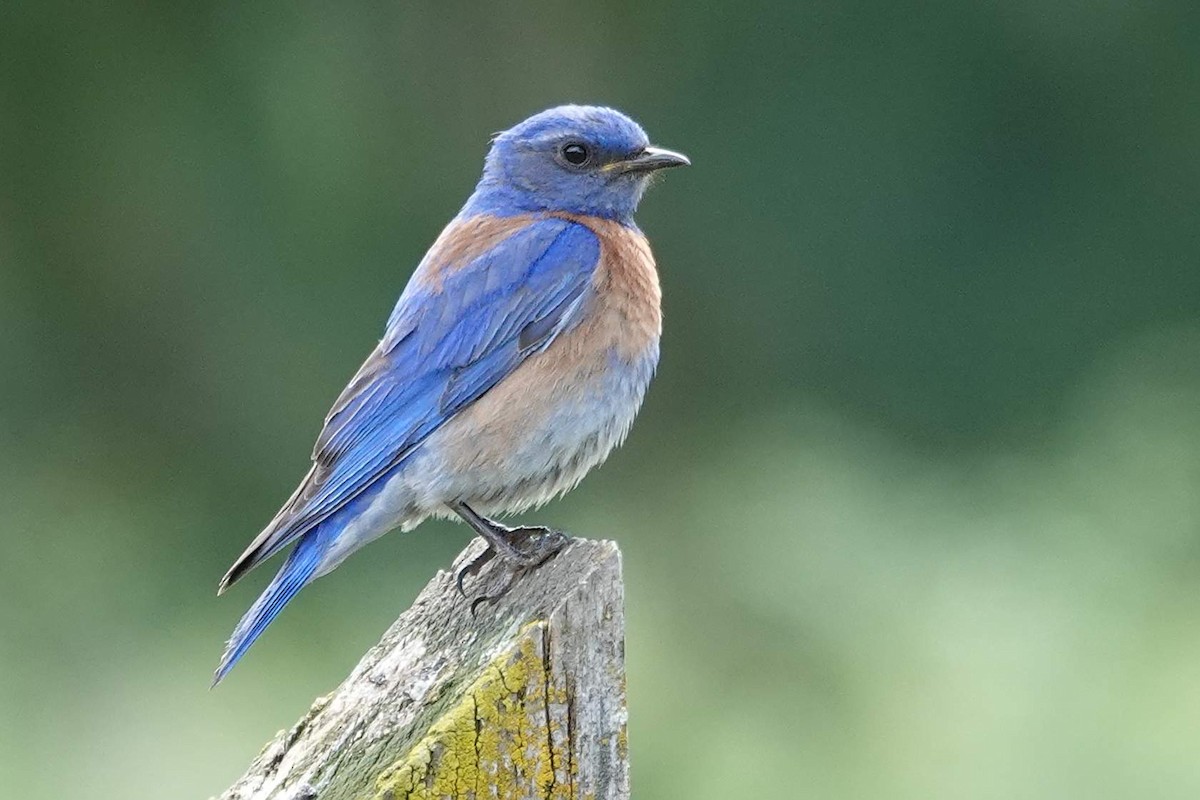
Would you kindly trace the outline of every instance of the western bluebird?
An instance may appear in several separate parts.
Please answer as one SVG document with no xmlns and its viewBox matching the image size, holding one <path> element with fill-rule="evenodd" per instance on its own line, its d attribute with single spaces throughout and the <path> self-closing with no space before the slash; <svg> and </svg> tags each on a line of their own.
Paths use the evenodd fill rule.
<svg viewBox="0 0 1200 800">
<path fill-rule="evenodd" d="M 652 146 L 640 125 L 614 109 L 566 105 L 542 112 L 495 136 L 475 191 L 422 259 L 390 315 L 383 338 L 335 402 L 313 449 L 311 469 L 291 497 L 222 578 L 219 594 L 254 567 L 295 541 L 286 563 L 234 629 L 213 680 L 219 682 L 294 595 L 309 582 L 331 571 L 355 550 L 392 529 L 409 530 L 428 517 L 460 517 L 488 542 L 488 551 L 458 575 L 459 583 L 496 555 L 518 570 L 538 565 L 564 545 L 563 533 L 542 527 L 504 527 L 488 517 L 535 507 L 571 489 L 626 437 L 659 359 L 660 287 L 650 247 L 632 219 L 652 172 L 690 163 L 684 155 Z"/>
</svg>

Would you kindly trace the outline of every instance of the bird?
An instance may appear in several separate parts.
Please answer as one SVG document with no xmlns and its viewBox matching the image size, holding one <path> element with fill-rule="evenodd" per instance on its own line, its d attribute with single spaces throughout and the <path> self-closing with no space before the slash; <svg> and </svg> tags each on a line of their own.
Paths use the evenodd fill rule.
<svg viewBox="0 0 1200 800">
<path fill-rule="evenodd" d="M 564 105 L 544 110 L 493 136 L 476 189 L 420 261 L 387 319 L 384 335 L 329 410 L 312 452 L 310 469 L 286 503 L 233 564 L 218 585 L 220 595 L 254 567 L 294 544 L 282 567 L 233 629 L 212 680 L 216 687 L 300 589 L 335 569 L 353 552 L 393 529 L 409 530 L 430 517 L 463 521 L 488 544 L 480 556 L 457 573 L 458 587 L 494 557 L 517 573 L 540 565 L 566 545 L 565 533 L 543 526 L 506 527 L 493 518 L 540 506 L 571 489 L 625 439 L 658 364 L 662 326 L 661 291 L 654 257 L 633 216 L 652 177 L 661 170 L 691 164 L 686 155 L 652 145 L 643 128 L 626 114 L 602 106 Z"/>
</svg>

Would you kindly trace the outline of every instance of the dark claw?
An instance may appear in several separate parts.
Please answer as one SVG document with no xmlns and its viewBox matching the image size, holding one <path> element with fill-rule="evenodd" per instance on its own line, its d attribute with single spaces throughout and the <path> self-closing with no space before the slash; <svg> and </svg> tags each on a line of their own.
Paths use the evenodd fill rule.
<svg viewBox="0 0 1200 800">
<path fill-rule="evenodd" d="M 478 609 L 484 605 L 492 605 L 507 594 L 520 577 L 542 565 L 559 553 L 569 541 L 569 537 L 559 531 L 546 528 L 517 529 L 523 531 L 522 542 L 527 548 L 523 550 L 521 561 L 511 565 L 507 571 L 507 580 L 500 589 L 491 594 L 480 595 L 471 601 L 470 610 L 472 617 L 476 616 Z M 493 558 L 497 554 L 490 550 L 485 552 L 486 558 L 479 566 Z M 473 568 L 485 556 L 481 556 L 464 570 Z"/>
<path fill-rule="evenodd" d="M 517 578 L 526 571 L 523 567 L 508 572 L 508 578 L 503 587 L 494 593 L 481 595 L 475 598 L 471 601 L 470 610 L 471 616 L 475 617 L 479 608 L 485 605 L 492 605 L 505 596 L 515 583 Z"/>
<path fill-rule="evenodd" d="M 505 595 L 520 576 L 548 561 L 566 546 L 570 538 L 560 531 L 540 526 L 530 526 L 509 528 L 480 515 L 464 502 L 457 501 L 447 505 L 488 543 L 487 549 L 458 571 L 455 577 L 456 588 L 466 600 L 465 582 L 468 577 L 478 575 L 485 565 L 498 556 L 508 566 L 508 580 L 497 593 L 477 597 L 470 601 L 470 609 L 473 616 L 481 605 L 493 603 Z"/>
<path fill-rule="evenodd" d="M 477 556 L 468 564 L 463 566 L 458 572 L 455 579 L 457 588 L 460 594 L 466 599 L 468 596 L 465 590 L 464 585 L 466 578 L 476 576 L 486 564 L 495 558 L 497 552 L 490 546 Z"/>
</svg>

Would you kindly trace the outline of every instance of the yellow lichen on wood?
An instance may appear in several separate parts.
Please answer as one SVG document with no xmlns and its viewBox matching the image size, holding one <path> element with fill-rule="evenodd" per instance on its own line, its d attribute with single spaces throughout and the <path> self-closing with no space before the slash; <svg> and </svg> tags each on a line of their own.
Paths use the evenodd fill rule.
<svg viewBox="0 0 1200 800">
<path fill-rule="evenodd" d="M 546 654 L 547 623 L 540 621 L 524 627 L 513 646 L 496 657 L 463 694 L 462 698 L 433 724 L 426 735 L 409 753 L 380 774 L 375 784 L 374 800 L 499 800 L 532 796 L 554 800 L 571 797 L 572 776 L 563 768 L 566 757 L 554 717 L 548 711 L 548 703 L 566 697 L 565 687 L 555 686 Z"/>
</svg>

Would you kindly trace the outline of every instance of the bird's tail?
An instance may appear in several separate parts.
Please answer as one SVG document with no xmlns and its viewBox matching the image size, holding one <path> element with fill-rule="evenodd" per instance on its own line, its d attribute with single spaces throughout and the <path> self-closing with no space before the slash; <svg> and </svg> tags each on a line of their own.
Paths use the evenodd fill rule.
<svg viewBox="0 0 1200 800">
<path fill-rule="evenodd" d="M 268 586 L 238 623 L 227 644 L 212 682 L 214 687 L 220 682 L 292 598 L 312 579 L 327 549 L 327 539 L 320 527 L 300 538 L 287 560 Z"/>
</svg>

